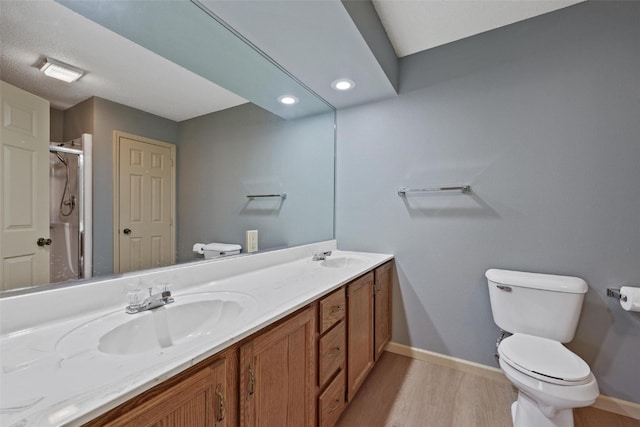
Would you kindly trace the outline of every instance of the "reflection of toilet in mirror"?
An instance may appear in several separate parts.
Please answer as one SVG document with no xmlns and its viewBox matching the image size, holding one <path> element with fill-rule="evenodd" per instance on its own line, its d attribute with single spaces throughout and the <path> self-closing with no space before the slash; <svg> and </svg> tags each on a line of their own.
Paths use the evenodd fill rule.
<svg viewBox="0 0 640 427">
<path fill-rule="evenodd" d="M 562 345 L 573 339 L 580 315 L 584 296 L 588 288 L 584 280 L 574 277 L 491 269 L 486 272 L 494 321 L 503 331 L 513 334 L 501 340 L 498 345 L 499 364 L 507 378 L 518 390 L 518 398 L 511 408 L 514 427 L 573 427 L 573 408 L 588 406 L 594 403 L 599 394 L 597 382 L 588 365 L 578 356 Z"/>
</svg>

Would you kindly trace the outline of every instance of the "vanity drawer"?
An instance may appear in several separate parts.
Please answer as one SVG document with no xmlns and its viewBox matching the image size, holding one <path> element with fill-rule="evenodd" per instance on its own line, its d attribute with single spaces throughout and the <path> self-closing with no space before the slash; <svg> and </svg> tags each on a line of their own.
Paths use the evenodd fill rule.
<svg viewBox="0 0 640 427">
<path fill-rule="evenodd" d="M 345 394 L 345 378 L 344 371 L 341 371 L 339 375 L 334 379 L 324 392 L 320 395 L 318 407 L 319 413 L 319 427 L 330 427 L 334 426 L 345 407 L 346 403 Z"/>
<path fill-rule="evenodd" d="M 339 321 L 345 318 L 346 305 L 345 302 L 345 292 L 344 288 L 342 288 L 323 298 L 319 303 L 319 313 L 320 319 L 319 323 L 320 327 L 320 334 L 322 334 Z"/>
<path fill-rule="evenodd" d="M 333 374 L 339 369 L 344 370 L 346 358 L 346 345 L 345 322 L 341 321 L 336 327 L 320 338 L 319 345 L 319 376 L 318 380 L 321 388 Z"/>
</svg>

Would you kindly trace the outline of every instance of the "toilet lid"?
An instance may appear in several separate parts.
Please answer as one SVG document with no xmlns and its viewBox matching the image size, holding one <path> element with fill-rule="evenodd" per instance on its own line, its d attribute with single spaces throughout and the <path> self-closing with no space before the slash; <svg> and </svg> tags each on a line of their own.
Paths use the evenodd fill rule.
<svg viewBox="0 0 640 427">
<path fill-rule="evenodd" d="M 544 338 L 521 334 L 515 334 L 501 341 L 498 350 L 501 358 L 514 368 L 531 376 L 544 381 L 559 384 L 567 383 L 578 384 L 588 381 L 591 372 L 589 366 L 578 356 L 570 351 L 559 342 Z"/>
</svg>

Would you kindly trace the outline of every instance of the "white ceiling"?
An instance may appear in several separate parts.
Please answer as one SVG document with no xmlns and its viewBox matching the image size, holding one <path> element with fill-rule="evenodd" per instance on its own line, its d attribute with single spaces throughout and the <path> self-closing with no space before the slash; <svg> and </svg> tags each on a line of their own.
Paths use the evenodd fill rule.
<svg viewBox="0 0 640 427">
<path fill-rule="evenodd" d="M 579 3 L 584 0 L 372 0 L 378 14 L 398 57 L 402 57 L 526 19 Z"/>
<path fill-rule="evenodd" d="M 152 113 L 175 121 L 179 121 L 243 104 L 246 100 L 103 27 L 50 0 L 26 1 L 12 1 L 2 0 L 0 19 L 0 75 L 3 80 L 49 100 L 53 107 L 64 110 L 92 96 L 96 96 Z M 70 84 L 47 77 L 37 69 L 44 57 L 49 57 L 88 71 L 79 81 Z"/>
</svg>

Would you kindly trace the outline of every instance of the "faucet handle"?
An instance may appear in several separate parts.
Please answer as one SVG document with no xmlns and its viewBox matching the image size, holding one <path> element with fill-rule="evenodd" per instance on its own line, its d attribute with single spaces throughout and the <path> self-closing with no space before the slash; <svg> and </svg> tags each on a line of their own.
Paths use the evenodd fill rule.
<svg viewBox="0 0 640 427">
<path fill-rule="evenodd" d="M 329 256 L 333 253 L 330 251 L 315 251 L 312 260 L 314 261 L 318 261 L 323 260 L 328 256 Z"/>
<path fill-rule="evenodd" d="M 164 282 L 166 283 L 160 283 L 160 288 L 161 292 L 171 292 L 172 285 L 169 283 Z"/>
<path fill-rule="evenodd" d="M 144 300 L 144 296 L 143 292 L 139 289 L 134 289 L 128 292 L 127 291 L 127 296 L 128 302 L 130 307 L 136 307 L 141 305 L 143 300 Z"/>
<path fill-rule="evenodd" d="M 151 296 L 154 294 L 159 294 L 164 296 L 165 293 L 168 292 L 170 296 L 172 286 L 171 284 L 164 282 L 163 282 L 154 286 L 153 288 L 149 288 L 150 292 L 149 296 Z"/>
</svg>

